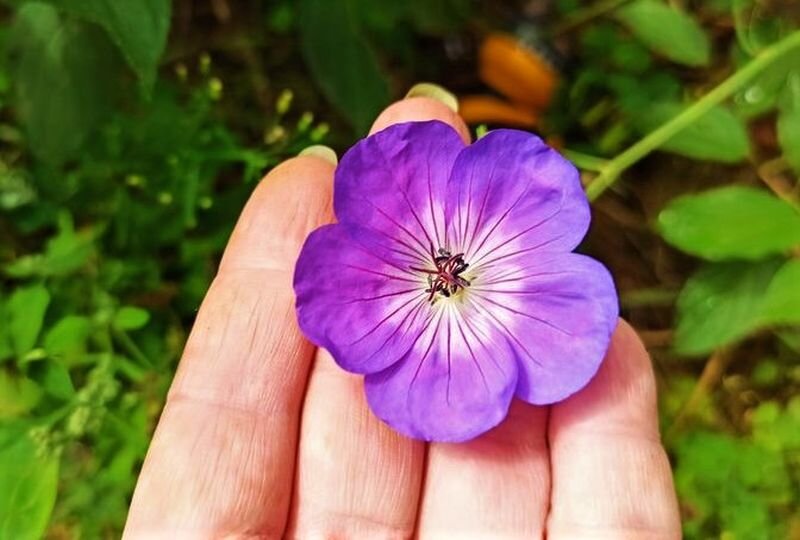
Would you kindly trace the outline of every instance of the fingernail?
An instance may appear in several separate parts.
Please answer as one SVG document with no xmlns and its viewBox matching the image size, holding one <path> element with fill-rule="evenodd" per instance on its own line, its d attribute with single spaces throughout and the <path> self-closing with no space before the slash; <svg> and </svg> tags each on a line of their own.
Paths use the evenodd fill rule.
<svg viewBox="0 0 800 540">
<path fill-rule="evenodd" d="M 455 95 L 441 86 L 431 83 L 424 82 L 413 85 L 405 96 L 406 98 L 417 97 L 427 97 L 439 101 L 455 112 L 458 112 L 458 101 Z"/>
<path fill-rule="evenodd" d="M 299 152 L 298 156 L 314 156 L 329 162 L 335 166 L 338 162 L 338 158 L 334 150 L 327 146 L 323 145 L 312 145 Z"/>
</svg>

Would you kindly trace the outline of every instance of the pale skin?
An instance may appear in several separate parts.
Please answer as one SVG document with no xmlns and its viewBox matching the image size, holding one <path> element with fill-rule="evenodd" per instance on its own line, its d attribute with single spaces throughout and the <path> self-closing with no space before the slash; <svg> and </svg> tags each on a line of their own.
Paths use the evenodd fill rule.
<svg viewBox="0 0 800 540">
<path fill-rule="evenodd" d="M 315 228 L 334 219 L 331 202 L 334 165 L 319 157 L 309 155 L 292 158 L 270 172 L 254 191 L 230 239 L 217 276 L 200 309 L 136 487 L 125 530 L 124 539 L 238 538 L 371 539 L 395 538 L 468 539 L 614 539 L 663 540 L 681 538 L 679 516 L 669 463 L 658 432 L 655 380 L 649 356 L 631 327 L 621 320 L 600 372 L 584 390 L 558 404 L 542 408 L 515 401 L 506 422 L 483 436 L 463 444 L 427 444 L 400 436 L 380 421 L 367 408 L 361 377 L 340 370 L 329 355 L 306 341 L 297 327 L 291 282 L 294 264 L 306 235 Z M 468 142 L 469 132 L 461 119 L 443 103 L 423 96 L 397 102 L 378 116 L 372 132 L 398 122 L 436 119 L 450 123 Z"/>
</svg>

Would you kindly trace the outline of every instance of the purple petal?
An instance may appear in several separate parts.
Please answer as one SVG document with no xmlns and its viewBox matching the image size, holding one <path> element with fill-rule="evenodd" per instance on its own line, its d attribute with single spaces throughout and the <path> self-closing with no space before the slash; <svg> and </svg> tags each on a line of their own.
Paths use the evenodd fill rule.
<svg viewBox="0 0 800 540">
<path fill-rule="evenodd" d="M 580 183 L 578 173 L 574 166 L 532 134 L 520 131 L 500 129 L 491 132 L 461 152 L 456 161 L 448 186 L 446 209 L 449 240 L 453 250 L 466 253 L 465 260 L 473 266 L 534 251 L 567 252 L 575 248 L 586 234 L 590 219 L 589 205 Z"/>
<path fill-rule="evenodd" d="M 465 145 L 455 130 L 444 122 L 431 121 L 396 124 L 360 141 L 342 157 L 335 174 L 334 207 L 339 222 L 357 224 L 394 239 L 399 243 L 423 256 L 429 253 L 431 243 L 437 249 L 444 246 L 444 199 L 448 178 L 457 155 Z"/>
<path fill-rule="evenodd" d="M 560 401 L 584 387 L 597 371 L 607 350 L 618 316 L 617 296 L 611 276 L 602 264 L 588 257 L 572 253 L 559 254 L 543 253 L 530 257 L 526 266 L 507 267 L 504 271 L 477 276 L 468 292 L 478 306 L 496 323 L 497 329 L 507 335 L 516 349 L 519 373 L 516 395 L 528 403 L 545 404 Z"/>
<path fill-rule="evenodd" d="M 414 344 L 405 358 L 385 371 L 365 376 L 365 386 L 368 402 L 374 413 L 398 431 L 411 437 L 431 441 L 456 442 L 470 439 L 492 428 L 505 418 L 517 381 L 517 369 L 513 351 L 504 336 L 492 328 L 490 320 L 475 311 L 467 304 L 442 303 L 434 305 L 435 313 L 426 324 L 426 328 L 416 336 Z"/>
<path fill-rule="evenodd" d="M 399 360 L 409 349 L 430 311 L 430 305 L 425 292 L 426 282 L 408 271 L 409 257 L 385 244 L 382 237 L 353 225 L 336 224 L 325 226 L 314 231 L 305 242 L 296 265 L 294 283 L 299 324 L 304 334 L 314 343 L 327 349 L 341 367 L 351 372 L 368 373 L 382 370 Z"/>
</svg>

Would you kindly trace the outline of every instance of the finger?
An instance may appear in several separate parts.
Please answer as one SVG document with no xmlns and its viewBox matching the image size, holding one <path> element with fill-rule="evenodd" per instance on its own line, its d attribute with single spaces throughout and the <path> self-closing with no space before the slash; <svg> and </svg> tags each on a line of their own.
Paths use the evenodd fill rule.
<svg viewBox="0 0 800 540">
<path fill-rule="evenodd" d="M 550 491 L 548 454 L 546 436 L 548 409 L 516 401 L 512 405 L 507 419 L 501 425 L 475 440 L 460 444 L 433 444 L 429 447 L 428 460 L 418 526 L 418 537 L 423 538 L 500 538 L 505 539 L 542 538 Z"/>
<path fill-rule="evenodd" d="M 666 539 L 681 538 L 680 522 L 669 463 L 659 438 L 654 375 L 649 358 L 641 342 L 629 325 L 622 320 L 613 337 L 609 352 L 596 377 L 584 390 L 566 401 L 552 407 L 549 432 L 553 481 L 551 508 L 547 529 L 549 540 L 578 538 L 597 539 Z"/>
<path fill-rule="evenodd" d="M 303 409 L 298 464 L 290 530 L 294 538 L 407 538 L 413 533 L 424 459 L 424 445 L 396 433 L 375 417 L 368 408 L 364 394 L 363 377 L 342 371 L 326 351 L 320 349 L 313 369 Z M 378 131 L 394 123 L 435 119 L 450 123 L 467 141 L 468 131 L 455 112 L 437 100 L 416 96 L 394 104 L 384 111 L 375 122 L 372 131 Z"/>
<path fill-rule="evenodd" d="M 279 537 L 284 529 L 291 489 L 301 402 L 314 349 L 299 333 L 294 313 L 291 275 L 302 241 L 311 229 L 331 219 L 332 164 L 317 157 L 296 157 L 273 170 L 256 188 L 239 220 L 227 248 L 219 272 L 199 312 L 152 443 L 134 495 L 125 533 L 126 538 L 213 538 L 229 536 Z"/>
</svg>

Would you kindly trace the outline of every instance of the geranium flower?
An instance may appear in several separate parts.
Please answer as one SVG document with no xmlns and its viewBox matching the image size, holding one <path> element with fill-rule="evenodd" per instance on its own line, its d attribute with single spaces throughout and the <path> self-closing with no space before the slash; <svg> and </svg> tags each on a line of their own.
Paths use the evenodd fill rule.
<svg viewBox="0 0 800 540">
<path fill-rule="evenodd" d="M 397 124 L 360 141 L 344 155 L 335 173 L 334 208 L 338 223 L 317 229 L 308 237 L 297 262 L 294 279 L 300 328 L 312 342 L 327 349 L 342 369 L 364 375 L 367 401 L 375 414 L 398 431 L 414 438 L 433 441 L 464 441 L 485 432 L 505 419 L 513 395 L 533 405 L 560 401 L 584 387 L 599 368 L 617 321 L 618 309 L 615 287 L 607 270 L 596 260 L 571 252 L 586 235 L 591 214 L 575 168 L 533 134 L 514 130 L 495 130 L 468 146 L 449 125 L 436 121 Z"/>
</svg>

